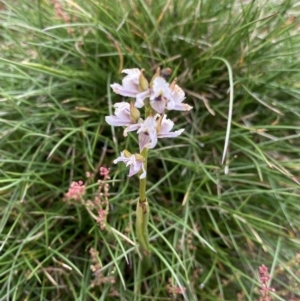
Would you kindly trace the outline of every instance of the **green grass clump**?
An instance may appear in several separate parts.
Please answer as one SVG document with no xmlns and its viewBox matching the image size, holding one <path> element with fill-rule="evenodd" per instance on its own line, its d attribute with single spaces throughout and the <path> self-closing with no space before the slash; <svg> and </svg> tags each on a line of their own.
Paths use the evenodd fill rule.
<svg viewBox="0 0 300 301">
<path fill-rule="evenodd" d="M 52 1 L 12 0 L 2 2 L 0 13 L 1 26 L 0 91 L 0 206 L 1 210 L 0 233 L 0 300 L 259 300 L 258 267 L 263 264 L 269 267 L 273 287 L 277 289 L 272 295 L 273 300 L 290 300 L 299 298 L 300 276 L 299 245 L 300 241 L 299 200 L 300 65 L 299 6 L 295 1 L 221 1 L 175 1 L 131 0 L 127 1 L 81 0 Z M 149 234 L 153 254 L 151 272 L 140 278 L 140 263 L 133 230 L 135 201 L 138 195 L 137 178 L 127 178 L 128 169 L 111 163 L 125 147 L 135 153 L 136 137 L 132 135 L 124 141 L 121 128 L 112 129 L 104 120 L 114 102 L 121 101 L 121 97 L 112 93 L 110 84 L 121 80 L 120 70 L 127 68 L 144 68 L 149 77 L 158 66 L 170 67 L 187 94 L 186 102 L 195 107 L 191 112 L 169 113 L 178 128 L 185 128 L 183 135 L 175 139 L 163 139 L 157 148 L 150 151 L 148 165 L 148 196 L 151 207 Z M 72 181 L 86 180 L 86 171 L 96 175 L 87 182 L 87 199 L 93 199 L 97 193 L 98 170 L 101 165 L 111 168 L 110 193 L 110 210 L 107 220 L 112 230 L 102 230 L 83 204 L 63 202 L 64 195 Z"/>
</svg>

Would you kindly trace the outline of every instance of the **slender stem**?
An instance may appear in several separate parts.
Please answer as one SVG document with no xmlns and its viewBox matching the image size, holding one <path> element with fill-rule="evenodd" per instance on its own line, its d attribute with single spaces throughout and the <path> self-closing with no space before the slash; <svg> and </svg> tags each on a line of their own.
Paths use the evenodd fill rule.
<svg viewBox="0 0 300 301">
<path fill-rule="evenodd" d="M 139 198 L 137 202 L 136 215 L 136 233 L 143 256 L 142 263 L 145 271 L 149 269 L 151 265 L 150 258 L 150 249 L 148 231 L 148 226 L 150 211 L 149 204 L 147 200 L 146 193 L 146 182 L 147 182 L 146 178 L 140 179 L 140 184 L 139 191 Z M 148 149 L 144 148 L 141 153 L 144 159 L 144 167 L 146 171 L 147 176 L 147 161 Z"/>
<path fill-rule="evenodd" d="M 147 173 L 147 163 L 148 149 L 146 148 L 144 148 L 141 153 L 141 154 L 144 158 L 144 167 L 146 171 L 146 177 L 142 179 L 140 179 L 140 183 L 139 198 L 139 202 L 142 203 L 146 202 L 147 200 L 146 195 L 146 191 Z M 145 120 L 151 113 L 151 107 L 149 103 L 149 99 L 146 99 L 145 102 Z"/>
<path fill-rule="evenodd" d="M 147 200 L 146 193 L 146 187 L 147 177 L 140 179 L 139 186 L 139 198 L 137 202 L 136 215 L 136 233 L 139 244 L 143 255 L 142 264 L 144 271 L 148 270 L 151 266 L 150 255 L 150 249 L 148 231 L 148 226 L 150 211 L 149 204 Z M 147 163 L 148 149 L 144 148 L 141 153 L 144 159 L 144 166 L 147 176 Z M 150 115 L 150 106 L 145 105 L 145 119 Z"/>
<path fill-rule="evenodd" d="M 150 251 L 148 232 L 149 210 L 150 210 L 146 195 L 146 177 L 142 179 L 140 179 L 140 185 L 139 198 L 137 202 L 136 217 L 136 230 L 137 238 L 139 242 L 141 250 L 146 254 L 148 255 Z M 141 153 L 145 160 L 144 165 L 144 166 L 147 173 L 147 159 L 148 149 L 145 148 Z"/>
</svg>

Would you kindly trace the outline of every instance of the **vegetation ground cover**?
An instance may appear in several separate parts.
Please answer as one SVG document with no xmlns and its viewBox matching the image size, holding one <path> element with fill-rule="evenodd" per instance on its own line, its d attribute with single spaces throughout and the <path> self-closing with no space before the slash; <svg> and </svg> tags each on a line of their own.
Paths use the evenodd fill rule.
<svg viewBox="0 0 300 301">
<path fill-rule="evenodd" d="M 299 206 L 300 57 L 299 17 L 300 7 L 297 1 L 247 1 L 221 0 L 216 6 L 215 1 L 77 0 L 56 1 L 52 0 L 1 1 L 0 114 L 0 215 L 0 300 L 260 300 L 258 269 L 263 264 L 268 267 L 275 292 L 271 294 L 273 300 L 296 300 L 300 298 Z M 124 141 L 121 128 L 113 129 L 104 120 L 120 97 L 111 93 L 110 84 L 120 81 L 122 68 L 144 68 L 149 77 L 158 66 L 170 67 L 187 97 L 186 102 L 194 107 L 189 113 L 170 113 L 178 128 L 185 128 L 185 132 L 175 140 L 167 139 L 160 142 L 157 148 L 149 153 L 147 189 L 151 210 L 149 233 L 152 250 L 152 271 L 141 277 L 141 265 L 134 232 L 135 202 L 138 195 L 137 178 L 127 178 L 127 168 L 112 163 L 122 150 L 136 144 L 134 134 Z M 100 166 L 110 167 L 108 227 L 103 230 L 90 213 L 87 203 L 63 201 L 72 181 L 83 181 L 86 185 L 86 202 L 99 194 Z"/>
</svg>

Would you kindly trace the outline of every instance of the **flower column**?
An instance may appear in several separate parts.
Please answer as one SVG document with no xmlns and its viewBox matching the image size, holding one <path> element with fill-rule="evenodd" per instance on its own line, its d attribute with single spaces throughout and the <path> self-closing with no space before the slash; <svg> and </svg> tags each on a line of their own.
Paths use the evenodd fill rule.
<svg viewBox="0 0 300 301">
<path fill-rule="evenodd" d="M 114 92 L 123 96 L 135 99 L 129 103 L 125 102 L 115 103 L 115 112 L 113 116 L 106 116 L 106 122 L 113 126 L 125 126 L 124 135 L 126 138 L 128 131 L 136 131 L 138 135 L 139 147 L 139 153 L 131 154 L 128 150 L 124 150 L 114 163 L 123 162 L 129 167 L 129 177 L 138 174 L 140 179 L 139 192 L 139 198 L 137 203 L 136 216 L 136 233 L 141 249 L 146 256 L 149 255 L 150 249 L 148 235 L 149 206 L 146 195 L 147 156 L 149 150 L 156 146 L 158 138 L 170 138 L 179 136 L 185 129 L 181 129 L 171 133 L 174 124 L 165 114 L 165 110 L 189 111 L 192 107 L 183 103 L 185 96 L 184 92 L 176 83 L 176 78 L 170 85 L 166 80 L 166 74 L 170 73 L 170 68 L 161 71 L 159 67 L 149 84 L 143 74 L 143 70 L 135 69 L 126 69 L 121 72 L 128 74 L 122 79 L 122 85 L 116 83 L 111 85 Z M 144 108 L 145 110 L 144 119 L 141 118 L 139 109 Z"/>
</svg>

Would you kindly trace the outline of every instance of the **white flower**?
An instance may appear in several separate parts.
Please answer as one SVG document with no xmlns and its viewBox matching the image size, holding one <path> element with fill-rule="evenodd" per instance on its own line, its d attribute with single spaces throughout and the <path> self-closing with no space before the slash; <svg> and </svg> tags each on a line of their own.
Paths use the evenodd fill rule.
<svg viewBox="0 0 300 301">
<path fill-rule="evenodd" d="M 183 90 L 177 85 L 175 85 L 173 90 L 171 92 L 171 100 L 168 102 L 167 107 L 168 110 L 189 111 L 193 108 L 187 104 L 184 104 L 182 103 L 185 98 L 185 94 Z"/>
<path fill-rule="evenodd" d="M 115 110 L 114 116 L 106 116 L 105 119 L 108 124 L 115 126 L 127 126 L 132 124 L 133 122 L 130 117 L 130 104 L 126 102 L 121 102 L 114 104 Z"/>
<path fill-rule="evenodd" d="M 121 103 L 117 103 L 114 105 L 115 109 L 115 115 L 113 116 L 106 116 L 105 119 L 107 123 L 113 126 L 124 126 L 128 127 L 124 130 L 124 136 L 127 136 L 127 132 L 136 130 L 140 127 L 139 123 L 135 122 L 131 119 L 130 108 L 130 104 L 126 102 L 119 102 Z"/>
<path fill-rule="evenodd" d="M 169 86 L 169 83 L 162 77 L 156 77 L 153 82 L 153 86 L 147 90 L 136 95 L 136 100 L 135 105 L 138 109 L 144 106 L 144 101 L 148 96 L 150 99 L 150 104 L 153 109 L 157 112 L 161 114 L 163 113 L 167 105 L 171 98 L 171 90 Z"/>
<path fill-rule="evenodd" d="M 157 143 L 157 138 L 171 138 L 179 136 L 185 129 L 181 129 L 174 132 L 170 132 L 174 126 L 174 122 L 169 119 L 168 120 L 166 115 L 162 116 L 158 114 L 154 117 L 150 116 L 142 123 L 141 123 L 140 127 L 137 132 L 139 135 L 139 146 L 141 152 L 145 148 L 151 149 L 155 147 Z"/>
<path fill-rule="evenodd" d="M 154 110 L 160 114 L 162 114 L 164 111 L 168 102 L 169 102 L 171 95 L 171 91 L 169 85 L 169 84 L 165 79 L 161 77 L 154 78 L 152 92 L 150 96 L 150 104 Z"/>
<path fill-rule="evenodd" d="M 130 155 L 132 154 L 128 153 L 130 152 L 125 151 L 121 152 L 121 154 L 122 155 L 113 161 L 115 164 L 119 162 L 123 162 L 127 165 L 125 166 L 130 166 L 130 170 L 128 176 L 130 177 L 138 173 L 142 170 L 142 172 L 139 178 L 141 179 L 146 177 L 146 171 L 144 165 L 144 159 L 141 155 L 137 154 Z"/>
<path fill-rule="evenodd" d="M 141 72 L 139 69 L 135 68 L 131 69 L 126 69 L 122 70 L 122 73 L 126 73 L 128 75 L 124 77 L 122 81 L 122 85 L 115 83 L 110 85 L 114 92 L 123 96 L 130 97 L 134 97 L 134 99 L 139 92 L 139 79 Z"/>
</svg>

